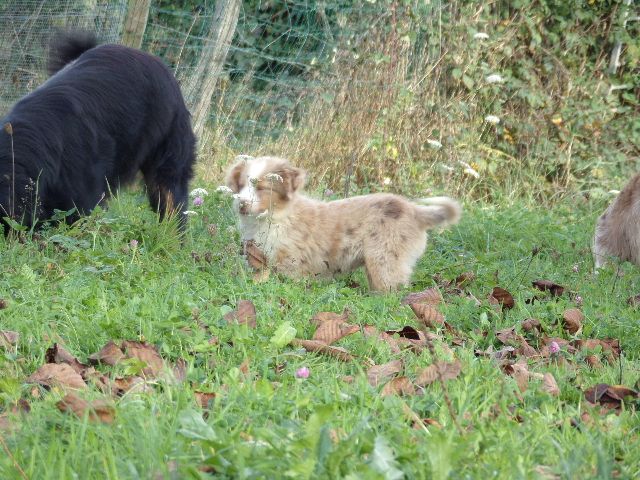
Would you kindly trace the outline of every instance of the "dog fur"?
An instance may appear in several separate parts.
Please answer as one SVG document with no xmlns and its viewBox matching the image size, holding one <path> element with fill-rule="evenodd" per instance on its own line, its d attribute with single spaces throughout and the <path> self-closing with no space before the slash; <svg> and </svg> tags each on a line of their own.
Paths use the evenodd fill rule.
<svg viewBox="0 0 640 480">
<path fill-rule="evenodd" d="M 409 283 L 414 266 L 425 250 L 427 238 L 426 230 L 458 222 L 461 215 L 461 206 L 455 200 L 444 197 L 425 199 L 416 204 L 400 196 L 391 194 L 374 194 L 327 202 L 312 199 L 302 194 L 305 176 L 304 171 L 291 165 L 287 160 L 275 157 L 245 157 L 238 160 L 228 171 L 226 184 L 235 194 L 234 206 L 239 215 L 242 241 L 253 241 L 266 256 L 269 266 L 293 279 L 307 276 L 325 278 L 341 273 L 348 273 L 361 266 L 365 267 L 371 289 L 379 291 L 388 291 Z"/>
<path fill-rule="evenodd" d="M 195 137 L 192 130 L 190 117 L 177 82 L 169 69 L 156 57 L 135 49 L 109 44 L 97 46 L 94 36 L 82 33 L 68 33 L 59 36 L 52 45 L 49 65 L 52 76 L 40 87 L 16 103 L 8 115 L 0 121 L 0 181 L 0 219 L 7 216 L 28 226 L 51 217 L 55 209 L 67 211 L 76 208 L 79 215 L 88 213 L 114 190 L 132 181 L 138 171 L 142 172 L 151 205 L 163 217 L 173 210 L 187 205 L 188 183 L 192 177 L 195 158 Z M 10 230 L 4 222 L 5 234 Z"/>
<path fill-rule="evenodd" d="M 605 265 L 609 256 L 615 256 L 624 261 L 629 261 L 640 266 L 640 174 L 633 177 L 597 221 L 593 244 L 593 250 L 595 267 L 599 268 Z"/>
</svg>

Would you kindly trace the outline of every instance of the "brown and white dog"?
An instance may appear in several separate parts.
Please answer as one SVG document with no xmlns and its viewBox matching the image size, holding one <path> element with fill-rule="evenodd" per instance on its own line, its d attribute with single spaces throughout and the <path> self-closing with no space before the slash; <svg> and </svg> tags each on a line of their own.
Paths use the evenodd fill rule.
<svg viewBox="0 0 640 480">
<path fill-rule="evenodd" d="M 640 266 L 640 174 L 633 177 L 603 214 L 599 217 L 596 226 L 593 244 L 594 263 L 596 268 L 602 267 L 606 262 L 608 256 L 616 256 L 623 261 L 629 261 Z"/>
<path fill-rule="evenodd" d="M 230 168 L 225 183 L 235 194 L 234 206 L 240 216 L 240 228 L 243 241 L 253 241 L 265 255 L 269 265 L 277 271 L 294 278 L 307 276 L 326 278 L 339 273 L 348 273 L 361 266 L 366 268 L 370 288 L 380 291 L 388 291 L 409 283 L 414 266 L 425 250 L 427 237 L 426 230 L 458 222 L 461 215 L 461 208 L 458 202 L 445 196 L 420 200 L 421 206 L 400 196 L 391 194 L 374 194 L 327 202 L 311 199 L 301 193 L 305 178 L 304 171 L 291 165 L 287 160 L 275 157 L 242 157 Z"/>
</svg>

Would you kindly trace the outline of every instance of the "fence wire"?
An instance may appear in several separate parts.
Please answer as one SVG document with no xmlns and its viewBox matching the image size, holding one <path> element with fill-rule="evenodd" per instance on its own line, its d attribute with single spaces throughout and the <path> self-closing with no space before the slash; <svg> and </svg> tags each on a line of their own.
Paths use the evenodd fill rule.
<svg viewBox="0 0 640 480">
<path fill-rule="evenodd" d="M 101 40 L 114 43 L 119 40 L 126 10 L 126 0 L 63 0 L 59 1 L 43 0 L 4 0 L 0 5 L 0 115 L 5 113 L 15 101 L 31 91 L 46 79 L 46 52 L 50 37 L 57 29 L 84 29 L 95 31 Z"/>
<path fill-rule="evenodd" d="M 277 2 L 251 2 L 252 8 L 246 2 L 240 15 L 236 32 L 219 85 L 219 93 L 211 110 L 211 121 L 214 126 L 224 123 L 226 130 L 231 132 L 230 141 L 260 137 L 275 137 L 291 127 L 300 100 L 327 86 L 321 82 L 338 44 L 348 42 L 344 35 L 354 34 L 353 30 L 344 28 L 347 20 L 367 13 L 360 8 L 353 8 L 353 2 L 311 2 L 294 0 Z M 128 0 L 4 0 L 0 5 L 0 117 L 17 100 L 41 84 L 46 78 L 46 51 L 49 39 L 55 30 L 79 28 L 95 31 L 102 42 L 120 43 Z M 191 83 L 199 59 L 204 55 L 215 6 L 214 2 L 153 0 L 141 49 L 160 56 L 172 68 L 183 87 Z M 378 6 L 365 2 L 374 11 Z"/>
</svg>

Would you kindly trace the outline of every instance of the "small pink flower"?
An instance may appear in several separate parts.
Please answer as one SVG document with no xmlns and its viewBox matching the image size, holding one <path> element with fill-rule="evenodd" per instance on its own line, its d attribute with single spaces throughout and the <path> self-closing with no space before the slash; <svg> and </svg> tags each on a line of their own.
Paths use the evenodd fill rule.
<svg viewBox="0 0 640 480">
<path fill-rule="evenodd" d="M 193 199 L 193 205 L 197 207 L 202 206 L 204 202 L 204 200 L 202 197 L 198 196 Z"/>
<path fill-rule="evenodd" d="M 560 347 L 558 343 L 554 341 L 552 341 L 549 346 L 549 350 L 551 354 L 556 354 L 560 351 Z"/>
<path fill-rule="evenodd" d="M 305 379 L 309 377 L 310 373 L 310 370 L 306 367 L 302 367 L 298 369 L 295 374 L 296 378 L 301 378 Z"/>
<path fill-rule="evenodd" d="M 129 243 L 130 248 L 135 249 L 136 249 L 138 245 L 138 241 L 135 239 L 131 239 Z"/>
<path fill-rule="evenodd" d="M 326 189 L 324 192 L 324 196 L 327 197 L 329 197 L 333 195 L 334 193 L 334 191 L 330 189 Z"/>
</svg>

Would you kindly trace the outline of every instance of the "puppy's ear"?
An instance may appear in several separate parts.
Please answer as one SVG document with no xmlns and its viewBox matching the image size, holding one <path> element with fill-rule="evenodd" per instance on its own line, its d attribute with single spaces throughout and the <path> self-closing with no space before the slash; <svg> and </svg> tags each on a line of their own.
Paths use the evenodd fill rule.
<svg viewBox="0 0 640 480">
<path fill-rule="evenodd" d="M 242 180 L 243 174 L 251 157 L 241 155 L 236 158 L 236 163 L 228 170 L 225 181 L 226 185 L 235 193 L 239 193 L 244 186 Z"/>
<path fill-rule="evenodd" d="M 283 178 L 283 182 L 288 195 L 298 192 L 304 186 L 306 174 L 305 171 L 296 167 L 288 166 L 281 170 L 278 174 Z"/>
</svg>

